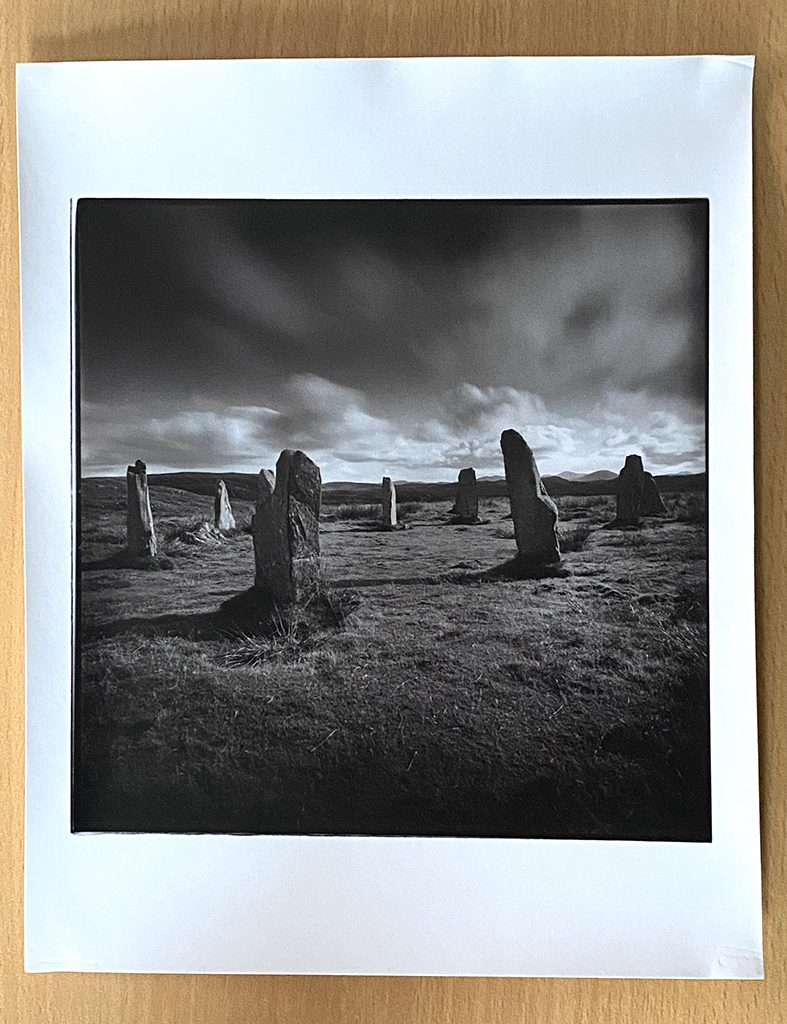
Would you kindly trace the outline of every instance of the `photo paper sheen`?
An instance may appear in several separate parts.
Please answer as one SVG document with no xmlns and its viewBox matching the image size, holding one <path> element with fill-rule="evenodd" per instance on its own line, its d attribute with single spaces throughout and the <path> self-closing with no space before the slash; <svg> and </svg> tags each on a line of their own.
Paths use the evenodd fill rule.
<svg viewBox="0 0 787 1024">
<path fill-rule="evenodd" d="M 752 572 L 752 487 L 730 507 L 730 465 L 752 472 L 750 58 L 517 59 L 190 62 L 21 66 L 19 76 L 28 631 L 27 969 L 594 976 L 761 977 Z"/>
</svg>

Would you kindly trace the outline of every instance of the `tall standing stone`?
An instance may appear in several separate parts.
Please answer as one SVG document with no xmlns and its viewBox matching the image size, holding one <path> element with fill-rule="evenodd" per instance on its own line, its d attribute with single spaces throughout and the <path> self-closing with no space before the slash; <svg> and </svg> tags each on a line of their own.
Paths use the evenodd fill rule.
<svg viewBox="0 0 787 1024">
<path fill-rule="evenodd" d="M 651 473 L 645 471 L 641 507 L 641 514 L 647 516 L 653 516 L 660 515 L 668 511 L 662 499 L 655 479 Z"/>
<path fill-rule="evenodd" d="M 157 553 L 157 546 L 150 503 L 146 466 L 141 460 L 137 460 L 133 466 L 127 468 L 127 549 L 132 557 L 154 557 Z"/>
<path fill-rule="evenodd" d="M 260 470 L 258 478 L 257 499 L 255 503 L 255 512 L 252 516 L 251 521 L 252 538 L 255 555 L 255 566 L 260 567 L 263 556 L 261 538 L 264 523 L 270 524 L 270 517 L 266 515 L 265 510 L 270 503 L 275 489 L 275 475 L 273 471 L 265 468 Z M 255 578 L 255 584 L 258 588 L 261 584 L 259 578 Z M 260 576 L 257 570 L 256 577 Z M 262 515 L 262 519 L 258 518 Z"/>
<path fill-rule="evenodd" d="M 302 451 L 285 450 L 280 455 L 276 465 L 275 486 L 270 490 L 270 473 L 260 474 L 260 491 L 252 526 L 255 555 L 255 587 L 281 605 L 306 602 L 313 596 L 320 583 L 320 556 L 319 519 L 321 499 L 321 476 L 318 466 Z"/>
<path fill-rule="evenodd" d="M 555 504 L 549 496 L 542 482 L 532 450 L 517 431 L 509 429 L 501 434 L 501 444 L 519 558 L 535 565 L 550 565 L 559 562 L 561 557 L 557 529 L 558 512 Z"/>
<path fill-rule="evenodd" d="M 473 468 L 465 468 L 459 472 L 455 505 L 452 511 L 455 521 L 467 525 L 479 523 L 478 508 L 478 496 L 476 475 Z"/>
<path fill-rule="evenodd" d="M 616 520 L 617 525 L 624 526 L 635 526 L 639 524 L 642 506 L 643 493 L 645 485 L 645 476 L 641 456 L 635 454 L 631 454 L 626 457 L 625 463 L 618 476 Z"/>
<path fill-rule="evenodd" d="M 232 510 L 226 485 L 223 480 L 219 480 L 217 484 L 217 489 L 214 501 L 214 524 L 217 529 L 222 530 L 230 530 L 235 529 L 236 523 Z"/>
<path fill-rule="evenodd" d="M 384 477 L 382 481 L 382 529 L 394 529 L 397 525 L 397 513 L 396 490 L 394 485 L 390 477 Z"/>
</svg>

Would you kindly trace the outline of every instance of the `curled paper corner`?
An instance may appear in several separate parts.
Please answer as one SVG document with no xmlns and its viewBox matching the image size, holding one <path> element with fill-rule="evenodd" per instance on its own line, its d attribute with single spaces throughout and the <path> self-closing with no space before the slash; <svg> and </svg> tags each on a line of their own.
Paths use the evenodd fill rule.
<svg viewBox="0 0 787 1024">
<path fill-rule="evenodd" d="M 741 54 L 737 55 L 729 54 L 715 56 L 713 61 L 717 61 L 721 66 L 719 70 L 728 73 L 728 66 L 731 65 L 735 68 L 742 69 L 743 73 L 753 77 L 755 67 L 756 57 L 752 54 Z"/>
<path fill-rule="evenodd" d="M 741 979 L 760 980 L 764 979 L 764 964 L 761 952 L 755 950 L 732 947 L 722 947 L 717 950 L 717 954 L 712 966 L 709 977 L 715 979 Z"/>
<path fill-rule="evenodd" d="M 748 68 L 753 68 L 757 57 L 753 54 L 744 54 L 742 55 L 727 55 L 723 58 L 733 64 L 738 64 Z"/>
<path fill-rule="evenodd" d="M 57 960 L 41 960 L 34 957 L 25 957 L 24 973 L 28 974 L 37 973 L 54 973 L 67 972 L 96 973 L 102 970 L 100 963 L 96 961 L 84 961 L 79 959 Z"/>
</svg>

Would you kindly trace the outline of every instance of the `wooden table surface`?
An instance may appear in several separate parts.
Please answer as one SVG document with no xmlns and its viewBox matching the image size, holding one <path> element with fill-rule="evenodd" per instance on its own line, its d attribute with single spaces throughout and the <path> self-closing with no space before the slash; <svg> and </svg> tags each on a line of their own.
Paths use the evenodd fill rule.
<svg viewBox="0 0 787 1024">
<path fill-rule="evenodd" d="M 0 521 L 2 646 L 0 694 L 0 844 L 1 1020 L 4 1024 L 226 1022 L 444 1022 L 451 1024 L 673 1022 L 746 1024 L 787 1022 L 785 884 L 787 702 L 785 698 L 785 491 L 784 454 L 787 303 L 787 2 L 781 0 L 407 0 L 5 0 L 0 5 L 0 47 L 2 51 L 0 281 Z M 757 524 L 759 687 L 767 980 L 763 982 L 642 982 L 638 981 L 179 976 L 26 975 L 22 973 L 23 775 L 23 624 L 16 171 L 14 128 L 14 63 L 21 61 L 236 57 L 546 54 L 660 54 L 665 53 L 755 53 L 755 112 Z"/>
</svg>

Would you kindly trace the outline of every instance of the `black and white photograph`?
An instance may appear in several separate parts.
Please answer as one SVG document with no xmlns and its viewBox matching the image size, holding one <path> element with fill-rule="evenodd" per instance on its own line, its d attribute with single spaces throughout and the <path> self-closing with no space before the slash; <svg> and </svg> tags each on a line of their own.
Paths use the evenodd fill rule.
<svg viewBox="0 0 787 1024">
<path fill-rule="evenodd" d="M 622 200 L 341 199 L 78 199 L 73 260 L 76 472 L 75 643 L 72 755 L 72 829 L 77 832 L 595 839 L 711 842 L 707 485 L 709 207 L 706 198 Z"/>
</svg>

